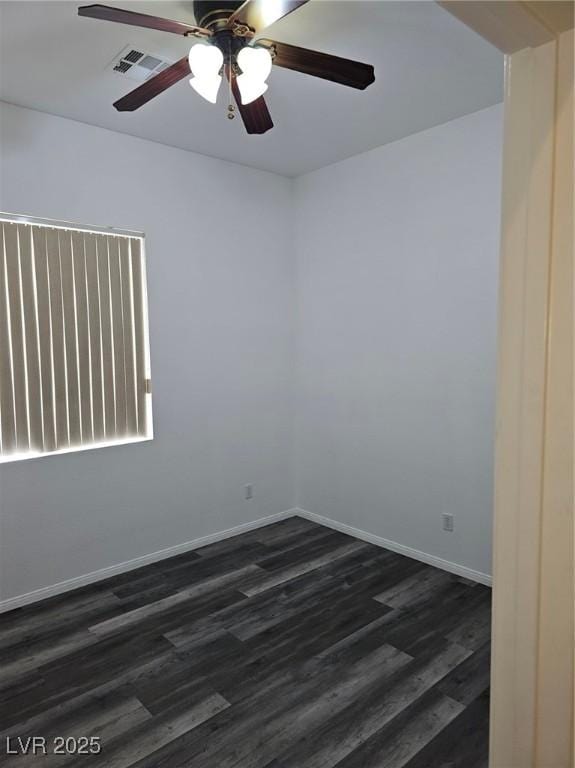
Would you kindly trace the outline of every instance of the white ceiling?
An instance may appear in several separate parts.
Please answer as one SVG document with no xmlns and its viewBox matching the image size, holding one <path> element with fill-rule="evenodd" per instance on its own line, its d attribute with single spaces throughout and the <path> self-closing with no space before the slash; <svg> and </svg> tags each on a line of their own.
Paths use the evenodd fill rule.
<svg viewBox="0 0 575 768">
<path fill-rule="evenodd" d="M 126 44 L 173 61 L 186 55 L 191 43 L 175 35 L 78 17 L 76 8 L 86 2 L 0 2 L 0 99 L 102 127 L 289 176 L 295 176 L 502 101 L 503 61 L 500 53 L 433 2 L 412 2 L 314 0 L 266 30 L 266 37 L 374 64 L 377 81 L 364 92 L 276 67 L 272 73 L 266 98 L 276 127 L 263 136 L 246 134 L 239 118 L 230 122 L 226 117 L 227 94 L 223 86 L 215 107 L 196 95 L 184 80 L 134 113 L 117 113 L 111 103 L 139 84 L 105 69 Z M 107 3 L 184 21 L 193 21 L 190 2 L 129 2 Z"/>
</svg>

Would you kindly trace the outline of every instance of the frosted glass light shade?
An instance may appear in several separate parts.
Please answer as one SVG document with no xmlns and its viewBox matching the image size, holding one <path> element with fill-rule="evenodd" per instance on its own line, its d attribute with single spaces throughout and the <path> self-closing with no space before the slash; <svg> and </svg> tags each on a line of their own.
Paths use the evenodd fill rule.
<svg viewBox="0 0 575 768">
<path fill-rule="evenodd" d="M 258 98 L 266 92 L 269 86 L 263 81 L 253 80 L 249 75 L 243 74 L 237 77 L 237 82 L 240 93 L 242 105 L 246 105 Z"/>
<path fill-rule="evenodd" d="M 241 49 L 237 57 L 237 62 L 242 71 L 242 73 L 260 81 L 265 81 L 271 72 L 272 66 L 272 58 L 268 50 L 262 47 L 258 48 L 253 48 L 248 46 Z"/>
<path fill-rule="evenodd" d="M 222 79 L 222 77 L 218 75 L 214 76 L 206 77 L 194 77 L 189 80 L 189 83 L 196 92 L 208 101 L 215 104 L 217 100 L 217 96 Z"/>
<path fill-rule="evenodd" d="M 193 89 L 204 98 L 212 103 L 216 103 L 218 91 L 221 84 L 222 78 L 219 73 L 223 63 L 223 54 L 216 46 L 197 43 L 192 47 L 189 54 L 189 63 L 193 76 L 189 82 Z"/>
<path fill-rule="evenodd" d="M 264 48 L 253 48 L 248 46 L 240 50 L 237 57 L 237 64 L 243 72 L 237 78 L 237 82 L 241 97 L 242 104 L 247 105 L 265 93 L 268 87 L 265 81 L 271 72 L 272 64 L 272 58 L 268 50 Z"/>
<path fill-rule="evenodd" d="M 213 45 L 208 45 L 200 43 L 193 45 L 189 53 L 189 64 L 193 75 L 197 77 L 204 77 L 218 75 L 223 63 L 223 55 L 219 48 Z"/>
</svg>

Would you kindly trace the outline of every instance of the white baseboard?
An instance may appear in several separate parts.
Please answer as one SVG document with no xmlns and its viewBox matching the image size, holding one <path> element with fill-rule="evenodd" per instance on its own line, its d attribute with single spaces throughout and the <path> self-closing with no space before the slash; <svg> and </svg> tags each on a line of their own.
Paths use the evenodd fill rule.
<svg viewBox="0 0 575 768">
<path fill-rule="evenodd" d="M 219 532 L 186 542 L 92 572 L 20 595 L 0 601 L 0 613 L 2 613 L 70 591 L 141 567 L 165 559 L 193 550 L 224 539 L 262 527 L 286 518 L 295 516 L 300 511 L 293 509 L 290 509 Z"/>
<path fill-rule="evenodd" d="M 491 575 L 471 569 L 467 567 L 432 555 L 364 531 L 348 525 L 297 507 L 292 513 L 309 520 L 365 541 L 447 571 L 470 580 L 489 586 L 493 583 Z"/>
<path fill-rule="evenodd" d="M 293 508 L 219 532 L 186 542 L 92 572 L 20 595 L 0 601 L 0 613 L 2 613 L 94 583 L 207 545 L 294 516 L 299 516 L 357 538 L 442 569 L 476 582 L 491 586 L 492 580 L 490 575 L 477 571 L 361 530 L 300 508 Z"/>
</svg>

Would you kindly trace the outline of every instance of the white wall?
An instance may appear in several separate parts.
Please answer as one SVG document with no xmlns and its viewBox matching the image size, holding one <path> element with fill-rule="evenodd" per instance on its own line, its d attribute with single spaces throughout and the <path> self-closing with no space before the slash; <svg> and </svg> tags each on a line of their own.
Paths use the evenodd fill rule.
<svg viewBox="0 0 575 768">
<path fill-rule="evenodd" d="M 484 573 L 490 573 L 494 415 L 502 109 L 495 106 L 296 179 L 295 187 L 298 271 L 298 385 L 297 504 L 304 509 Z M 445 534 L 440 527 L 443 511 L 455 515 L 455 532 Z"/>
<path fill-rule="evenodd" d="M 293 180 L 0 103 L 0 210 L 146 231 L 147 243 L 155 438 L 152 442 L 0 465 L 0 601 L 296 506 L 484 573 L 490 572 L 492 462 L 501 133 L 501 107 L 493 107 Z M 455 514 L 455 532 L 441 532 L 441 512 Z M 243 501 L 243 484 L 255 483 L 255 500 Z"/>
<path fill-rule="evenodd" d="M 146 231 L 147 247 L 155 441 L 1 465 L 0 473 L 0 600 L 24 593 L 292 507 L 292 344 L 293 270 L 290 221 L 291 183 L 287 179 L 29 110 L 1 104 L 0 210 Z M 255 500 L 243 501 L 243 484 L 254 482 Z"/>
</svg>

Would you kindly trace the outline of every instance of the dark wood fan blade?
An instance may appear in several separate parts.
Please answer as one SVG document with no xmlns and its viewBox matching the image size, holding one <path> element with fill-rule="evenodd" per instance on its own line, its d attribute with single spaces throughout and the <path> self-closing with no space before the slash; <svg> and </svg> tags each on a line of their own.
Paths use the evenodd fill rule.
<svg viewBox="0 0 575 768">
<path fill-rule="evenodd" d="M 195 26 L 154 16 L 98 4 L 78 7 L 78 12 L 80 16 L 149 28 L 186 36 L 210 37 L 212 33 L 208 30 Z"/>
<path fill-rule="evenodd" d="M 119 111 L 134 111 L 191 73 L 188 57 L 185 57 L 159 73 L 114 103 L 114 107 Z"/>
<path fill-rule="evenodd" d="M 362 90 L 374 82 L 375 78 L 373 66 L 347 59 L 266 39 L 259 39 L 256 45 L 267 47 L 272 54 L 274 65 L 286 68 Z"/>
<path fill-rule="evenodd" d="M 264 98 L 261 96 L 249 104 L 245 105 L 241 104 L 241 97 L 237 83 L 235 74 L 231 74 L 231 84 L 232 92 L 245 127 L 248 134 L 262 134 L 274 127 L 273 122 Z M 226 76 L 230 81 L 230 73 L 229 66 L 226 66 Z"/>
<path fill-rule="evenodd" d="M 228 26 L 232 27 L 237 23 L 247 25 L 257 33 L 260 32 L 273 23 L 308 2 L 308 0 L 246 0 L 232 15 L 228 21 Z"/>
</svg>

